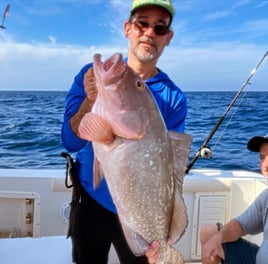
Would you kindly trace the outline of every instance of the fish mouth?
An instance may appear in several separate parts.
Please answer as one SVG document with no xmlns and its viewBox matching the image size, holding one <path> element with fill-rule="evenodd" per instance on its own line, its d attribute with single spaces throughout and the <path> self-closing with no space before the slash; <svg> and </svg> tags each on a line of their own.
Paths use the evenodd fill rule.
<svg viewBox="0 0 268 264">
<path fill-rule="evenodd" d="M 102 68 L 101 66 L 99 67 L 100 71 L 100 74 L 103 78 L 103 82 L 105 86 L 109 86 L 118 82 L 122 82 L 123 79 L 127 72 L 127 66 L 126 62 L 122 59 L 122 54 L 118 53 L 117 53 L 102 63 Z M 94 63 L 99 62 L 99 65 L 101 65 L 101 62 L 99 57 L 96 58 Z"/>
</svg>

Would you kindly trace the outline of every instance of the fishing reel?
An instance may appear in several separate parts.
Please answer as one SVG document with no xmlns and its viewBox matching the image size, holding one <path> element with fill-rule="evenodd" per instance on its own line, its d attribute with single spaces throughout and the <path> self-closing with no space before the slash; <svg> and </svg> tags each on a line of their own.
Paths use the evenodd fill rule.
<svg viewBox="0 0 268 264">
<path fill-rule="evenodd" d="M 209 146 L 205 146 L 207 147 L 202 147 L 200 151 L 200 157 L 208 159 L 212 157 L 212 151 Z"/>
</svg>

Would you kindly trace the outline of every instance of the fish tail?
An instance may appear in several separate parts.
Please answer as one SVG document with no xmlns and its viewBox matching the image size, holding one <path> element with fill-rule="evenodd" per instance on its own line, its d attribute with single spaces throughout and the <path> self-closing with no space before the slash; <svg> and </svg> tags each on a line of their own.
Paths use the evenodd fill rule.
<svg viewBox="0 0 268 264">
<path fill-rule="evenodd" d="M 160 254 L 161 258 L 159 262 L 156 263 L 158 264 L 184 264 L 184 260 L 183 257 L 174 247 L 167 245 Z"/>
</svg>

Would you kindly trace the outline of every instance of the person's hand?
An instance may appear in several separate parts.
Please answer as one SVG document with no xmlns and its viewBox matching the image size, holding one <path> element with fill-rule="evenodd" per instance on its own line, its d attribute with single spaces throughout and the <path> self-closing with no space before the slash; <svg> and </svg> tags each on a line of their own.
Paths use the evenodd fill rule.
<svg viewBox="0 0 268 264">
<path fill-rule="evenodd" d="M 151 264 L 155 264 L 158 260 L 159 262 L 160 256 L 159 251 L 160 245 L 158 241 L 153 241 L 150 245 L 146 252 L 146 254 L 145 254 L 148 260 L 148 263 Z"/>
<path fill-rule="evenodd" d="M 217 264 L 221 263 L 221 259 L 224 259 L 224 252 L 221 241 L 219 235 L 219 233 L 218 233 L 213 236 L 206 242 L 203 244 L 202 249 L 202 263 L 205 264 Z"/>
<path fill-rule="evenodd" d="M 93 69 L 92 67 L 88 69 L 88 70 L 84 75 L 84 86 L 85 92 L 87 96 L 87 97 L 91 102 L 95 102 L 98 92 L 97 86 L 96 85 L 94 73 Z"/>
</svg>

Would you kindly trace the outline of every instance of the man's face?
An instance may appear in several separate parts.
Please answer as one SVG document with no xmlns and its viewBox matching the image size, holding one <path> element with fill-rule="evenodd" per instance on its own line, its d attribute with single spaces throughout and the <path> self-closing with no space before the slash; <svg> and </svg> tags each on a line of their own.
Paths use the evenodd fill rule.
<svg viewBox="0 0 268 264">
<path fill-rule="evenodd" d="M 267 180 L 268 178 L 268 143 L 263 143 L 260 148 L 259 152 L 260 158 L 260 168 L 262 173 Z"/>
<path fill-rule="evenodd" d="M 167 27 L 170 21 L 170 17 L 168 13 L 161 8 L 151 6 L 138 9 L 133 16 L 131 21 L 127 21 L 125 24 L 125 34 L 129 41 L 129 48 L 131 53 L 139 60 L 143 62 L 153 61 L 157 61 L 161 54 L 165 46 L 169 44 L 170 40 L 172 39 L 173 33 L 171 29 L 168 30 L 166 34 L 158 34 L 155 27 L 162 26 Z"/>
</svg>

